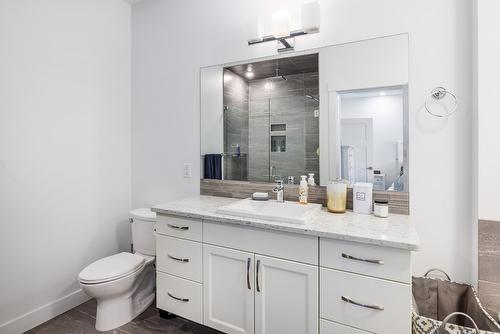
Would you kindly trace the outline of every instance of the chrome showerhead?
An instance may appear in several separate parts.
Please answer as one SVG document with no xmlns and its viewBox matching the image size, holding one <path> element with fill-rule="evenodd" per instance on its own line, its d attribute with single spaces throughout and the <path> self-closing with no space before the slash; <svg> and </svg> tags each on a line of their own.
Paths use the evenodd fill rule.
<svg viewBox="0 0 500 334">
<path fill-rule="evenodd" d="M 276 62 L 275 76 L 268 79 L 274 82 L 279 81 L 284 81 L 288 79 L 283 75 L 280 74 L 279 61 L 278 59 Z"/>
</svg>

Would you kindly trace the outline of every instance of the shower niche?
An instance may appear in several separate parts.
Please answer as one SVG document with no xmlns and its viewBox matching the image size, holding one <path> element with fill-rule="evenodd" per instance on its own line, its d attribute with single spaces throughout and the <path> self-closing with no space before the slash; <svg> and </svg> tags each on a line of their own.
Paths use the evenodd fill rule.
<svg viewBox="0 0 500 334">
<path fill-rule="evenodd" d="M 315 173 L 319 178 L 319 124 L 318 119 L 319 99 L 318 54 L 311 54 L 302 56 L 284 58 L 223 67 L 223 165 L 224 179 L 233 180 L 272 182 L 276 179 L 294 176 L 296 180 L 306 173 Z"/>
</svg>

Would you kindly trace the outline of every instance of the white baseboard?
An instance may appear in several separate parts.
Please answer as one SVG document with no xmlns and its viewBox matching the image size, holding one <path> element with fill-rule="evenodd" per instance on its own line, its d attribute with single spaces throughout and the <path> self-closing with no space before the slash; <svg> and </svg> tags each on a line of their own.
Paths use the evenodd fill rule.
<svg viewBox="0 0 500 334">
<path fill-rule="evenodd" d="M 18 317 L 8 321 L 0 325 L 0 334 L 10 334 L 23 333 L 79 305 L 91 299 L 80 289 L 56 300 L 35 309 Z"/>
</svg>

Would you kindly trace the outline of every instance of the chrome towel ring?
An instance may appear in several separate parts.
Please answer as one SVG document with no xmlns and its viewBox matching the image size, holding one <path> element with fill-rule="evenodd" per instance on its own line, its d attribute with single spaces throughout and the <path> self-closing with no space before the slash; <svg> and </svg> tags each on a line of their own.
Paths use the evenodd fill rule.
<svg viewBox="0 0 500 334">
<path fill-rule="evenodd" d="M 456 112 L 458 105 L 456 95 L 451 92 L 443 87 L 436 87 L 430 92 L 430 96 L 426 99 L 425 104 L 425 108 L 429 114 L 438 117 L 446 117 L 451 115 Z M 445 113 L 440 113 L 433 111 L 430 105 L 430 101 L 439 101 L 443 100 L 447 96 L 451 97 L 452 101 L 452 107 Z"/>
</svg>

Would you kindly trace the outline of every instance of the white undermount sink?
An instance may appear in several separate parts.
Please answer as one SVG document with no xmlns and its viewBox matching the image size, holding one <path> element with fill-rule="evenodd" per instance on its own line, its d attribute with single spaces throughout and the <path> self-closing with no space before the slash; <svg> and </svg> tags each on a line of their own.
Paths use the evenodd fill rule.
<svg viewBox="0 0 500 334">
<path fill-rule="evenodd" d="M 297 202 L 292 202 L 286 201 L 282 203 L 274 200 L 264 201 L 257 201 L 250 199 L 244 199 L 228 205 L 218 208 L 217 213 L 248 218 L 253 218 L 279 222 L 299 224 L 304 224 L 312 220 L 320 211 L 322 206 L 319 204 L 301 204 Z"/>
</svg>

